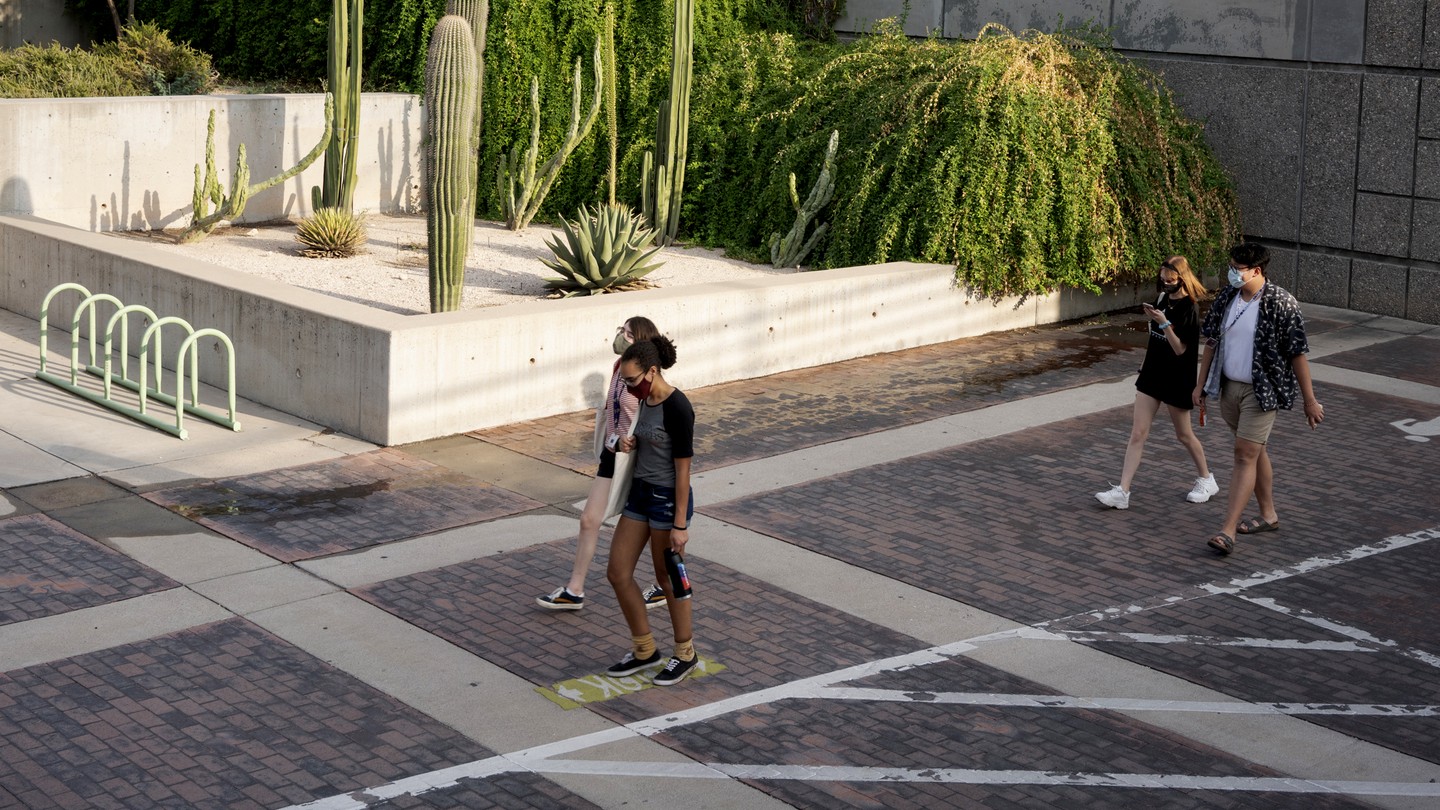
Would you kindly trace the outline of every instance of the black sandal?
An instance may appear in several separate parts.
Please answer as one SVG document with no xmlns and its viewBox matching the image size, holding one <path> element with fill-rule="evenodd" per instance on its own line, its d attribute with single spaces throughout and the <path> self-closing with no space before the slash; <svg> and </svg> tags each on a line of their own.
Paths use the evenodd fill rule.
<svg viewBox="0 0 1440 810">
<path fill-rule="evenodd" d="M 1208 541 L 1207 545 L 1221 555 L 1228 555 L 1233 550 L 1235 543 L 1235 539 L 1229 535 L 1224 533 L 1218 533 Z"/>
</svg>

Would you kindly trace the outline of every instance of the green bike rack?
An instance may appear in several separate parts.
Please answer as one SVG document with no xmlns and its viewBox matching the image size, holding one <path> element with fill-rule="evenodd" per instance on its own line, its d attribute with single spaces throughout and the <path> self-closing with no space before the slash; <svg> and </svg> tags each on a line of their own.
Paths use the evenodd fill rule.
<svg viewBox="0 0 1440 810">
<path fill-rule="evenodd" d="M 104 293 L 94 294 L 78 283 L 61 283 L 47 294 L 41 307 L 39 367 L 35 377 L 136 420 L 184 439 L 189 437 L 183 422 L 185 413 L 214 422 L 238 432 L 242 428 L 236 417 L 235 365 L 233 344 L 223 332 L 212 328 L 197 330 L 179 317 L 160 317 L 143 305 L 124 305 L 119 299 Z M 70 372 L 67 378 L 50 372 L 47 368 L 49 309 L 54 296 L 67 291 L 77 291 L 84 297 L 75 311 L 71 326 Z M 199 381 L 198 340 L 207 337 L 215 338 L 226 350 L 228 414 L 223 415 L 199 403 Z M 166 326 L 175 326 L 187 333 L 176 355 L 174 396 L 162 391 L 164 374 L 162 328 Z M 129 337 L 128 316 L 133 313 L 143 315 L 149 323 L 140 341 L 139 380 L 129 377 Z M 103 365 L 97 365 L 97 307 L 102 301 L 117 308 L 105 326 Z M 175 408 L 174 423 L 159 419 L 147 412 L 151 399 Z M 139 395 L 138 409 L 116 401 L 113 397 L 115 384 Z M 89 362 L 82 364 L 80 358 L 80 326 L 88 315 Z M 104 381 L 102 392 L 97 393 L 80 385 L 79 374 L 82 370 Z M 114 333 L 118 324 L 120 331 L 120 374 L 114 374 Z M 154 385 L 148 383 L 152 345 L 154 350 Z M 189 402 L 185 401 L 187 358 L 189 362 Z"/>
</svg>

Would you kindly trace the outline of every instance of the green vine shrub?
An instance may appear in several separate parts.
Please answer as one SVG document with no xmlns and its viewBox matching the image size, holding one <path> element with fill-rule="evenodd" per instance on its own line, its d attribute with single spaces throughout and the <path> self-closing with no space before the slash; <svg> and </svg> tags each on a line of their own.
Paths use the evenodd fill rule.
<svg viewBox="0 0 1440 810">
<path fill-rule="evenodd" d="M 1193 123 L 1185 121 L 1156 77 L 1082 35 L 1013 34 L 997 27 L 987 28 L 975 42 L 910 41 L 891 25 L 844 48 L 802 47 L 786 36 L 751 36 L 725 66 L 696 81 L 704 107 L 694 114 L 708 124 L 691 130 L 692 152 L 702 155 L 686 218 L 699 240 L 757 257 L 765 236 L 789 224 L 788 175 L 820 163 L 831 129 L 841 131 L 831 233 L 811 259 L 818 266 L 849 266 L 905 259 L 954 264 L 959 281 L 987 295 L 1045 293 L 1063 285 L 1095 290 L 1101 283 L 1146 281 L 1164 256 L 1179 251 L 1204 266 L 1215 264 L 1240 230 L 1234 192 Z"/>
</svg>

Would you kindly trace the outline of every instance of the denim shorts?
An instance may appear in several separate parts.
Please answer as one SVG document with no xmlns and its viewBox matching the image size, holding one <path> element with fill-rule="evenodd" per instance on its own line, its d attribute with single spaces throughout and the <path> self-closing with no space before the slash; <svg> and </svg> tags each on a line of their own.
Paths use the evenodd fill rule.
<svg viewBox="0 0 1440 810">
<path fill-rule="evenodd" d="M 657 486 L 637 477 L 633 479 L 627 500 L 622 513 L 624 517 L 647 524 L 654 530 L 671 530 L 674 524 L 676 492 L 674 487 Z M 687 527 L 694 510 L 693 488 L 687 506 Z"/>
</svg>

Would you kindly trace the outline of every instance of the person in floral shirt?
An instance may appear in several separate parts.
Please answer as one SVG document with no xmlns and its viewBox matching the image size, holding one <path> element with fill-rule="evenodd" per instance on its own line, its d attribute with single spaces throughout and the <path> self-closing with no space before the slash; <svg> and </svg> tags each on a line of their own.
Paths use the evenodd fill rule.
<svg viewBox="0 0 1440 810">
<path fill-rule="evenodd" d="M 1303 317 L 1293 295 L 1267 280 L 1265 270 L 1270 258 L 1267 247 L 1248 241 L 1230 249 L 1229 286 L 1218 293 L 1200 331 L 1206 342 L 1193 399 L 1198 407 L 1207 396 L 1219 396 L 1222 416 L 1235 436 L 1235 468 L 1230 481 L 1225 522 L 1221 530 L 1208 540 L 1208 546 L 1224 556 L 1234 549 L 1236 536 L 1279 530 L 1279 520 L 1273 497 L 1273 471 L 1266 448 L 1278 409 L 1290 409 L 1298 396 L 1312 430 L 1323 421 L 1324 409 L 1314 395 L 1307 357 L 1308 346 Z M 1259 516 L 1240 521 L 1253 493 L 1257 503 Z"/>
</svg>

